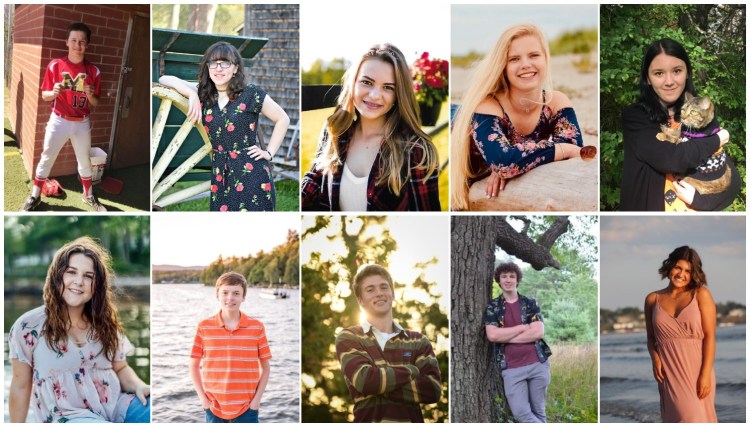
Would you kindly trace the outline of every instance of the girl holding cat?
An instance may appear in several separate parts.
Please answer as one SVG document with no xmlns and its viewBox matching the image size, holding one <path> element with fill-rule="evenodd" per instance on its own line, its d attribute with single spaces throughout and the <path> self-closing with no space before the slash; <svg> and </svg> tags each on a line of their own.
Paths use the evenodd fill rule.
<svg viewBox="0 0 750 425">
<path fill-rule="evenodd" d="M 721 210 L 730 205 L 736 195 L 740 178 L 734 178 L 729 189 L 719 193 L 702 195 L 693 186 L 674 177 L 702 164 L 729 140 L 729 133 L 723 129 L 710 136 L 694 138 L 688 143 L 673 143 L 658 140 L 657 136 L 660 132 L 660 125 L 681 127 L 681 111 L 686 93 L 695 94 L 692 76 L 692 65 L 684 47 L 675 40 L 665 38 L 654 42 L 647 48 L 642 64 L 640 75 L 640 96 L 637 102 L 627 107 L 622 113 L 624 150 L 624 156 L 620 206 L 622 211 L 656 211 Z"/>
</svg>

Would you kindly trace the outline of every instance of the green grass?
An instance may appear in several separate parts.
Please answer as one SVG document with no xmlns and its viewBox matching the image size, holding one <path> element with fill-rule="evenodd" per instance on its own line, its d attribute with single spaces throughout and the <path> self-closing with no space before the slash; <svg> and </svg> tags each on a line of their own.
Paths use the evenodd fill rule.
<svg viewBox="0 0 750 425">
<path fill-rule="evenodd" d="M 276 197 L 276 211 L 299 211 L 299 185 L 297 181 L 291 180 L 282 180 L 275 183 Z M 167 211 L 209 211 L 210 205 L 210 201 L 208 197 L 190 201 L 169 206 L 164 209 Z M 166 192 L 167 194 L 178 191 L 199 183 L 201 182 L 179 182 Z"/>
<path fill-rule="evenodd" d="M 326 118 L 333 112 L 333 108 L 310 111 L 306 111 L 302 113 L 302 120 L 300 158 L 302 173 L 307 172 L 311 167 L 317 148 L 318 138 Z M 447 162 L 449 151 L 449 131 L 447 127 L 433 136 L 433 142 L 437 148 L 441 164 Z M 448 166 L 440 173 L 439 180 L 439 195 L 441 202 L 441 208 L 444 212 L 448 210 Z M 439 123 L 447 120 L 449 112 L 449 104 L 447 101 L 443 103 L 438 120 Z"/>
<path fill-rule="evenodd" d="M 547 418 L 549 423 L 562 423 L 581 422 L 594 423 L 598 422 L 598 358 L 597 345 L 593 343 L 576 345 L 558 344 L 551 347 L 553 354 L 551 358 L 551 383 L 548 389 L 547 404 Z"/>
</svg>

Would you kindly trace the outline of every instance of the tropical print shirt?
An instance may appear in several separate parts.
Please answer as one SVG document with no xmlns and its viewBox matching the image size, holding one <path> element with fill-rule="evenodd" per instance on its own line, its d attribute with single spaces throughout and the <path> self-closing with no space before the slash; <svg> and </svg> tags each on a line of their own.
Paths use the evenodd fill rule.
<svg viewBox="0 0 750 425">
<path fill-rule="evenodd" d="M 489 325 L 493 325 L 501 328 L 504 327 L 505 307 L 505 300 L 502 295 L 490 301 L 485 312 L 485 326 Z M 535 300 L 519 294 L 519 298 L 521 314 L 521 320 L 523 324 L 528 324 L 538 321 L 543 322 L 543 318 L 539 307 Z M 552 354 L 551 350 L 544 340 L 540 339 L 535 342 L 535 350 L 540 363 L 544 363 Z M 507 362 L 504 351 L 506 344 L 498 343 L 493 343 L 495 360 L 502 371 L 507 368 Z"/>
</svg>

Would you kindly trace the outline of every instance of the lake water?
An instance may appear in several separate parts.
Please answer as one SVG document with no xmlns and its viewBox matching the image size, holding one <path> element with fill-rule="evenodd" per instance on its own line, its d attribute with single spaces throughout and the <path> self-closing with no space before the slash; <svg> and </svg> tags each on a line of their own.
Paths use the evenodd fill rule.
<svg viewBox="0 0 750 425">
<path fill-rule="evenodd" d="M 215 295 L 215 287 L 198 284 L 157 284 L 152 286 L 152 422 L 204 422 L 204 414 L 190 378 L 188 365 L 197 323 L 201 320 L 216 314 L 220 307 Z M 246 313 L 260 320 L 264 324 L 272 355 L 270 378 L 261 402 L 260 422 L 299 422 L 300 380 L 300 301 L 299 290 L 287 290 L 291 297 L 281 300 L 271 300 L 260 298 L 260 289 L 248 288 L 246 299 L 241 308 Z"/>
<path fill-rule="evenodd" d="M 646 347 L 646 332 L 625 334 L 609 334 L 601 336 L 600 373 L 601 422 L 661 422 L 657 384 L 653 377 L 650 357 Z M 746 325 L 723 327 L 717 329 L 717 345 L 714 366 L 717 384 L 715 405 L 719 422 L 746 422 L 746 381 L 745 377 L 746 365 Z"/>
</svg>

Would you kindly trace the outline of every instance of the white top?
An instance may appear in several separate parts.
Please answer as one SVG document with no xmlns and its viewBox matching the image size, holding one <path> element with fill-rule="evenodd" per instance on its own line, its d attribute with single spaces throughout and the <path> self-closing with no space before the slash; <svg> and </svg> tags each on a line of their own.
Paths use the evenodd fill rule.
<svg viewBox="0 0 750 425">
<path fill-rule="evenodd" d="M 367 211 L 367 187 L 369 176 L 357 177 L 350 169 L 347 163 L 345 163 L 342 174 L 339 196 L 339 206 L 342 211 Z"/>
<path fill-rule="evenodd" d="M 367 320 L 363 320 L 360 324 L 362 327 L 364 332 L 367 333 L 371 329 L 382 351 L 384 349 L 385 345 L 389 340 L 404 331 L 394 319 L 393 324 L 393 330 L 396 332 L 390 333 L 385 333 L 380 331 L 369 323 Z"/>
<path fill-rule="evenodd" d="M 22 315 L 11 328 L 8 337 L 10 359 L 15 359 L 30 366 L 33 370 L 33 387 L 31 403 L 37 422 L 66 422 L 70 420 L 76 420 L 104 422 L 123 422 L 130 403 L 135 395 L 121 392 L 120 381 L 113 369 L 112 363 L 105 357 L 102 343 L 88 339 L 80 347 L 70 338 L 55 348 L 48 346 L 42 332 L 46 317 L 43 305 Z M 125 335 L 121 335 L 114 361 L 125 361 L 127 353 L 134 348 Z"/>
</svg>

